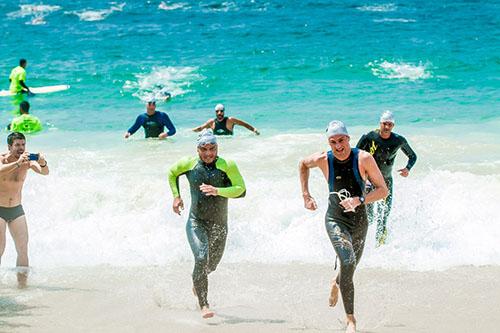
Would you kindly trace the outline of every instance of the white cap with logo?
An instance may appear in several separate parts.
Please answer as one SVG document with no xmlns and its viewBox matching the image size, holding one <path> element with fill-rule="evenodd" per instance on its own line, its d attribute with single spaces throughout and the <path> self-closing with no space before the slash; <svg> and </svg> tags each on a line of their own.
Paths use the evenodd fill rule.
<svg viewBox="0 0 500 333">
<path fill-rule="evenodd" d="M 347 129 L 345 125 L 342 121 L 335 120 L 330 122 L 326 130 L 327 137 L 329 138 L 336 135 L 340 135 L 338 134 L 349 136 Z"/>
<path fill-rule="evenodd" d="M 217 144 L 217 140 L 215 135 L 213 133 L 212 129 L 204 129 L 199 135 L 197 141 L 197 146 L 199 147 L 207 144 L 211 144 L 215 145 Z"/>
<path fill-rule="evenodd" d="M 394 123 L 394 116 L 392 112 L 388 110 L 386 110 L 381 114 L 380 118 L 380 122 L 382 123 L 385 122 L 389 122 Z"/>
</svg>

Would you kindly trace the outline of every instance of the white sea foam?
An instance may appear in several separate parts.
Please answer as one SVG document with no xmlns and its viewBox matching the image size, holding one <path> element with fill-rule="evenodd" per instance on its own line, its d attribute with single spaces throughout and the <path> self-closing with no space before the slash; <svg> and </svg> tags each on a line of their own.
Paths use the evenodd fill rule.
<svg viewBox="0 0 500 333">
<path fill-rule="evenodd" d="M 163 1 L 159 4 L 158 8 L 162 10 L 169 11 L 170 11 L 178 9 L 189 9 L 190 7 L 188 3 L 172 3 L 170 4 L 164 1 Z"/>
<path fill-rule="evenodd" d="M 154 67 L 151 72 L 136 74 L 136 80 L 132 81 L 126 81 L 123 88 L 127 90 L 136 90 L 133 95 L 143 100 L 144 100 L 152 95 L 161 100 L 165 98 L 163 92 L 169 92 L 173 96 L 181 95 L 190 91 L 189 87 L 195 82 L 204 79 L 201 75 L 197 73 L 197 67 L 179 67 L 168 66 L 164 67 Z"/>
<path fill-rule="evenodd" d="M 403 23 L 413 23 L 417 21 L 413 19 L 397 18 L 384 18 L 382 19 L 374 19 L 373 21 L 377 23 L 382 23 L 387 22 L 392 23 L 390 22 Z"/>
<path fill-rule="evenodd" d="M 427 79 L 432 77 L 432 73 L 429 69 L 430 65 L 421 63 L 417 64 L 418 65 L 414 64 L 402 62 L 391 62 L 384 60 L 367 63 L 367 67 L 371 68 L 372 73 L 376 76 L 385 79 L 415 80 Z"/>
<path fill-rule="evenodd" d="M 9 13 L 6 15 L 9 17 L 15 18 L 22 17 L 38 15 L 45 15 L 50 13 L 56 11 L 60 10 L 62 7 L 54 5 L 55 6 L 39 4 L 41 5 L 30 4 L 27 4 L 23 5 L 19 5 L 20 9 L 17 11 Z"/>
<path fill-rule="evenodd" d="M 66 13 L 77 15 L 81 21 L 100 21 L 105 19 L 114 12 L 121 12 L 126 4 L 127 3 L 121 3 L 119 4 L 113 4 L 109 9 L 95 10 L 87 10 L 68 12 Z"/>
<path fill-rule="evenodd" d="M 357 9 L 361 11 L 378 12 L 392 12 L 397 10 L 397 6 L 396 5 L 392 3 L 387 3 L 389 4 L 382 4 L 368 5 L 357 7 Z"/>
<path fill-rule="evenodd" d="M 43 25 L 47 23 L 45 19 L 50 13 L 60 10 L 63 7 L 57 6 L 45 5 L 41 4 L 39 5 L 29 4 L 24 5 L 20 5 L 20 10 L 13 12 L 7 14 L 7 17 L 12 18 L 22 18 L 31 16 L 30 20 L 25 22 L 25 24 L 30 25 Z"/>
<path fill-rule="evenodd" d="M 118 133 L 72 134 L 72 139 L 79 143 L 79 147 L 66 148 L 46 145 L 64 141 L 55 137 L 63 133 L 52 133 L 46 138 L 33 138 L 29 145 L 34 151 L 43 150 L 48 157 L 52 174 L 46 178 L 30 173 L 24 189 L 24 206 L 30 226 L 31 263 L 36 267 L 96 265 L 101 264 L 128 265 L 149 265 L 193 260 L 184 231 L 187 212 L 178 217 L 171 210 L 172 201 L 166 178 L 167 167 L 182 156 L 195 154 L 195 134 L 181 129 L 172 142 L 145 141 L 140 132 L 125 142 Z M 459 265 L 500 265 L 500 248 L 496 245 L 500 236 L 497 199 L 500 195 L 500 174 L 498 170 L 475 166 L 475 160 L 499 165 L 492 152 L 468 161 L 470 165 L 457 172 L 445 157 L 453 158 L 477 150 L 477 144 L 456 141 L 423 135 L 407 137 L 419 155 L 419 159 L 409 178 L 395 177 L 394 205 L 390 219 L 388 245 L 375 249 L 374 225 L 370 227 L 362 263 L 364 267 L 402 268 L 419 270 L 442 269 Z M 297 261 L 309 263 L 333 263 L 335 255 L 324 228 L 324 217 L 327 206 L 328 188 L 319 170 L 311 171 L 310 189 L 320 208 L 313 212 L 304 209 L 298 179 L 297 161 L 305 155 L 327 148 L 321 134 L 286 134 L 269 137 L 256 137 L 240 131 L 237 138 L 219 140 L 221 156 L 236 160 L 246 182 L 248 194 L 245 198 L 230 200 L 229 217 L 230 230 L 224 261 L 243 262 L 285 263 Z M 4 263 L 8 266 L 15 262 L 14 247 L 9 237 Z M 187 181 L 182 177 L 180 184 L 186 207 L 190 206 Z M 399 157 L 395 164 L 402 167 L 407 161 Z M 460 152 L 449 151 L 449 147 L 460 145 Z M 354 143 L 358 136 L 356 129 L 351 127 Z"/>
</svg>

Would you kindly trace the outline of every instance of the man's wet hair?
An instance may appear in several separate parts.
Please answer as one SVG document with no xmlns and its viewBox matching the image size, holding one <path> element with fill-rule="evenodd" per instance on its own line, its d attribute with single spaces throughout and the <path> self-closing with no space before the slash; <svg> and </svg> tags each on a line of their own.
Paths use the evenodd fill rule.
<svg viewBox="0 0 500 333">
<path fill-rule="evenodd" d="M 20 59 L 19 64 L 21 66 L 25 65 L 27 62 L 27 60 L 23 58 L 24 59 Z"/>
<path fill-rule="evenodd" d="M 14 142 L 16 140 L 26 140 L 25 136 L 22 133 L 18 132 L 13 132 L 7 136 L 7 142 L 10 147 Z"/>
<path fill-rule="evenodd" d="M 25 101 L 24 101 L 22 102 L 21 102 L 19 106 L 20 106 L 20 110 L 24 111 L 25 113 L 29 113 L 30 106 L 29 102 Z"/>
</svg>

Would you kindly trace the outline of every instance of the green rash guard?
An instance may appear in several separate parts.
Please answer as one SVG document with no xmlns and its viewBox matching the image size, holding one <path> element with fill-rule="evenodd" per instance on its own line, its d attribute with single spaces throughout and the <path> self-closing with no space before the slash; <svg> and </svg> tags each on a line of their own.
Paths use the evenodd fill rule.
<svg viewBox="0 0 500 333">
<path fill-rule="evenodd" d="M 32 115 L 28 114 L 24 114 L 20 116 L 13 119 L 10 128 L 11 132 L 32 133 L 38 132 L 43 129 L 42 125 L 39 119 Z"/>
<path fill-rule="evenodd" d="M 13 93 L 17 93 L 22 92 L 23 88 L 20 83 L 20 81 L 26 82 L 26 70 L 22 67 L 21 66 L 17 66 L 12 70 L 10 75 L 9 78 L 11 81 L 9 90 Z"/>
<path fill-rule="evenodd" d="M 182 175 L 186 175 L 189 182 L 192 202 L 190 212 L 190 217 L 200 221 L 208 221 L 222 223 L 227 222 L 227 214 L 228 198 L 236 198 L 245 196 L 246 188 L 243 179 L 235 163 L 232 161 L 217 157 L 214 163 L 208 164 L 204 163 L 198 156 L 184 158 L 179 161 L 170 168 L 168 175 L 169 183 L 174 197 L 180 197 L 178 178 Z M 201 192 L 199 188 L 203 183 L 217 188 L 218 192 L 218 196 L 208 196 Z"/>
</svg>

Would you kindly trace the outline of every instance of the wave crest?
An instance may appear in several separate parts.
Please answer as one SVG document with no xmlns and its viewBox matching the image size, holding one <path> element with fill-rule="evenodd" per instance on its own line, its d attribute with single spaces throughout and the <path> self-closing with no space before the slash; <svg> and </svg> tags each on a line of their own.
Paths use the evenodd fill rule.
<svg viewBox="0 0 500 333">
<path fill-rule="evenodd" d="M 371 68 L 372 74 L 380 78 L 387 79 L 412 80 L 410 81 L 432 78 L 432 73 L 429 68 L 429 65 L 420 63 L 416 65 L 414 64 L 402 62 L 390 62 L 385 60 L 383 61 L 376 61 L 368 63 L 367 66 Z"/>
</svg>

